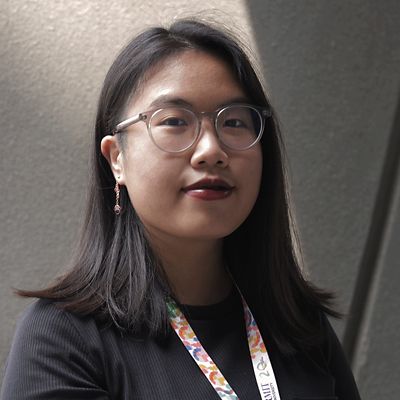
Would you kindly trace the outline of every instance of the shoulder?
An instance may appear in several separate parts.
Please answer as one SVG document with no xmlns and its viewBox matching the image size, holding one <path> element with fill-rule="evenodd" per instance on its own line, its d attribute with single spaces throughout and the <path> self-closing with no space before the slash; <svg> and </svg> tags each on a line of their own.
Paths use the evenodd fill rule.
<svg viewBox="0 0 400 400">
<path fill-rule="evenodd" d="M 34 338 L 36 345 L 44 339 L 47 343 L 60 342 L 58 343 L 73 341 L 83 349 L 86 343 L 90 342 L 90 339 L 96 339 L 96 332 L 98 329 L 93 318 L 89 317 L 80 316 L 64 310 L 61 304 L 53 301 L 40 299 L 28 306 L 21 316 L 17 324 L 17 328 L 14 342 L 22 336 L 28 343 Z"/>
<path fill-rule="evenodd" d="M 25 328 L 36 328 L 44 332 L 49 327 L 61 327 L 72 320 L 76 319 L 76 316 L 62 309 L 60 303 L 44 299 L 40 299 L 35 301 L 26 308 L 19 319 L 17 326 L 18 330 Z"/>
<path fill-rule="evenodd" d="M 53 301 L 40 299 L 28 306 L 19 319 L 12 345 L 10 354 L 18 358 L 23 353 L 24 358 L 32 357 L 36 360 L 41 356 L 50 359 L 55 357 L 60 359 L 80 356 L 87 359 L 87 362 L 97 364 L 99 360 L 94 356 L 101 353 L 102 342 L 100 332 L 94 318 L 87 316 L 81 316 L 67 311 L 63 309 L 61 304 Z"/>
<path fill-rule="evenodd" d="M 321 323 L 324 341 L 323 340 L 322 350 L 327 368 L 335 380 L 335 392 L 338 397 L 359 400 L 359 395 L 356 383 L 353 376 L 349 362 L 340 342 L 326 315 L 324 313 L 321 317 Z"/>
<path fill-rule="evenodd" d="M 325 313 L 321 313 L 320 320 L 320 324 L 322 335 L 322 343 L 321 348 L 323 352 L 325 358 L 328 364 L 332 362 L 332 357 L 335 353 L 339 351 L 343 356 L 343 360 L 345 360 L 343 349 L 338 337 L 329 320 Z"/>
<path fill-rule="evenodd" d="M 95 322 L 92 317 L 82 317 L 63 310 L 57 303 L 46 300 L 38 300 L 29 306 L 20 318 L 7 361 L 2 390 L 2 399 L 31 399 L 33 394 L 41 396 L 33 398 L 63 398 L 68 388 L 77 391 L 91 391 L 95 393 L 104 393 L 103 385 L 104 379 L 103 347 L 100 334 Z"/>
</svg>

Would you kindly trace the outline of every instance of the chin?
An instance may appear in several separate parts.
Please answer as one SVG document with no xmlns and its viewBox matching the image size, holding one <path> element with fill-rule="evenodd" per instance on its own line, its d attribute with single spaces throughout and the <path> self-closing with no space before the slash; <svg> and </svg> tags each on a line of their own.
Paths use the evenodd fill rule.
<svg viewBox="0 0 400 400">
<path fill-rule="evenodd" d="M 208 224 L 204 226 L 199 226 L 190 230 L 185 230 L 184 232 L 180 232 L 179 236 L 183 238 L 191 239 L 208 240 L 217 240 L 222 239 L 228 236 L 236 230 L 240 225 L 240 224 L 233 226 L 226 226 L 228 225 L 220 226 L 212 226 L 212 224 Z"/>
</svg>

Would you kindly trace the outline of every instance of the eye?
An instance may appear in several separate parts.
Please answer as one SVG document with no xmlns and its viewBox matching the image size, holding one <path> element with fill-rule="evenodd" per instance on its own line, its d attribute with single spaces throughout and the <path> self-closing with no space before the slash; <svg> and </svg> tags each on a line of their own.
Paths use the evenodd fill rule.
<svg viewBox="0 0 400 400">
<path fill-rule="evenodd" d="M 222 126 L 227 127 L 238 128 L 242 128 L 246 127 L 246 125 L 242 120 L 238 119 L 228 119 L 224 121 L 224 125 Z"/>
<path fill-rule="evenodd" d="M 162 121 L 161 121 L 160 125 L 175 126 L 187 126 L 188 124 L 186 120 L 180 118 L 174 117 L 170 117 L 168 118 L 167 118 Z"/>
</svg>

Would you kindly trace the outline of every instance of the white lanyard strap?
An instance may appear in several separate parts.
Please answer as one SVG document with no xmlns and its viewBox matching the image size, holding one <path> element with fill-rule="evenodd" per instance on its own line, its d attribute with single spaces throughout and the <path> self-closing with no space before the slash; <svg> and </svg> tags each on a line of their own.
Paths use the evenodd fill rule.
<svg viewBox="0 0 400 400">
<path fill-rule="evenodd" d="M 253 368 L 261 398 L 264 400 L 280 400 L 280 396 L 272 366 L 270 359 L 261 335 L 255 320 L 248 306 L 243 297 L 242 298 L 246 325 L 246 329 L 249 347 Z"/>
<path fill-rule="evenodd" d="M 197 364 L 221 399 L 226 399 L 233 400 L 240 400 L 217 366 L 205 350 L 198 339 L 186 318 L 179 308 L 174 300 L 170 299 L 167 302 L 168 313 L 171 325 L 189 353 Z M 248 342 L 254 372 L 261 397 L 264 400 L 280 400 L 279 393 L 274 374 L 267 351 L 255 320 L 248 306 L 242 296 Z"/>
<path fill-rule="evenodd" d="M 173 299 L 169 299 L 167 305 L 170 322 L 173 328 L 185 347 L 213 387 L 221 399 L 235 399 L 239 400 L 237 396 L 221 372 L 201 344 L 187 320 Z"/>
</svg>

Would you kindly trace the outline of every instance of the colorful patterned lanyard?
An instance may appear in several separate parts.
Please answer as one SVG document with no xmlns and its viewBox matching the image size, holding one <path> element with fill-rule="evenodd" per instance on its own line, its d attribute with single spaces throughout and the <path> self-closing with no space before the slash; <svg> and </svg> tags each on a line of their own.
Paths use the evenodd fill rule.
<svg viewBox="0 0 400 400">
<path fill-rule="evenodd" d="M 221 399 L 240 400 L 236 394 L 214 362 L 205 350 L 185 317 L 174 300 L 169 298 L 167 305 L 170 322 L 173 328 L 185 347 L 213 387 Z M 243 305 L 248 343 L 254 371 L 261 397 L 264 400 L 280 400 L 279 392 L 274 374 L 266 348 L 255 320 L 247 304 L 241 295 Z"/>
</svg>

